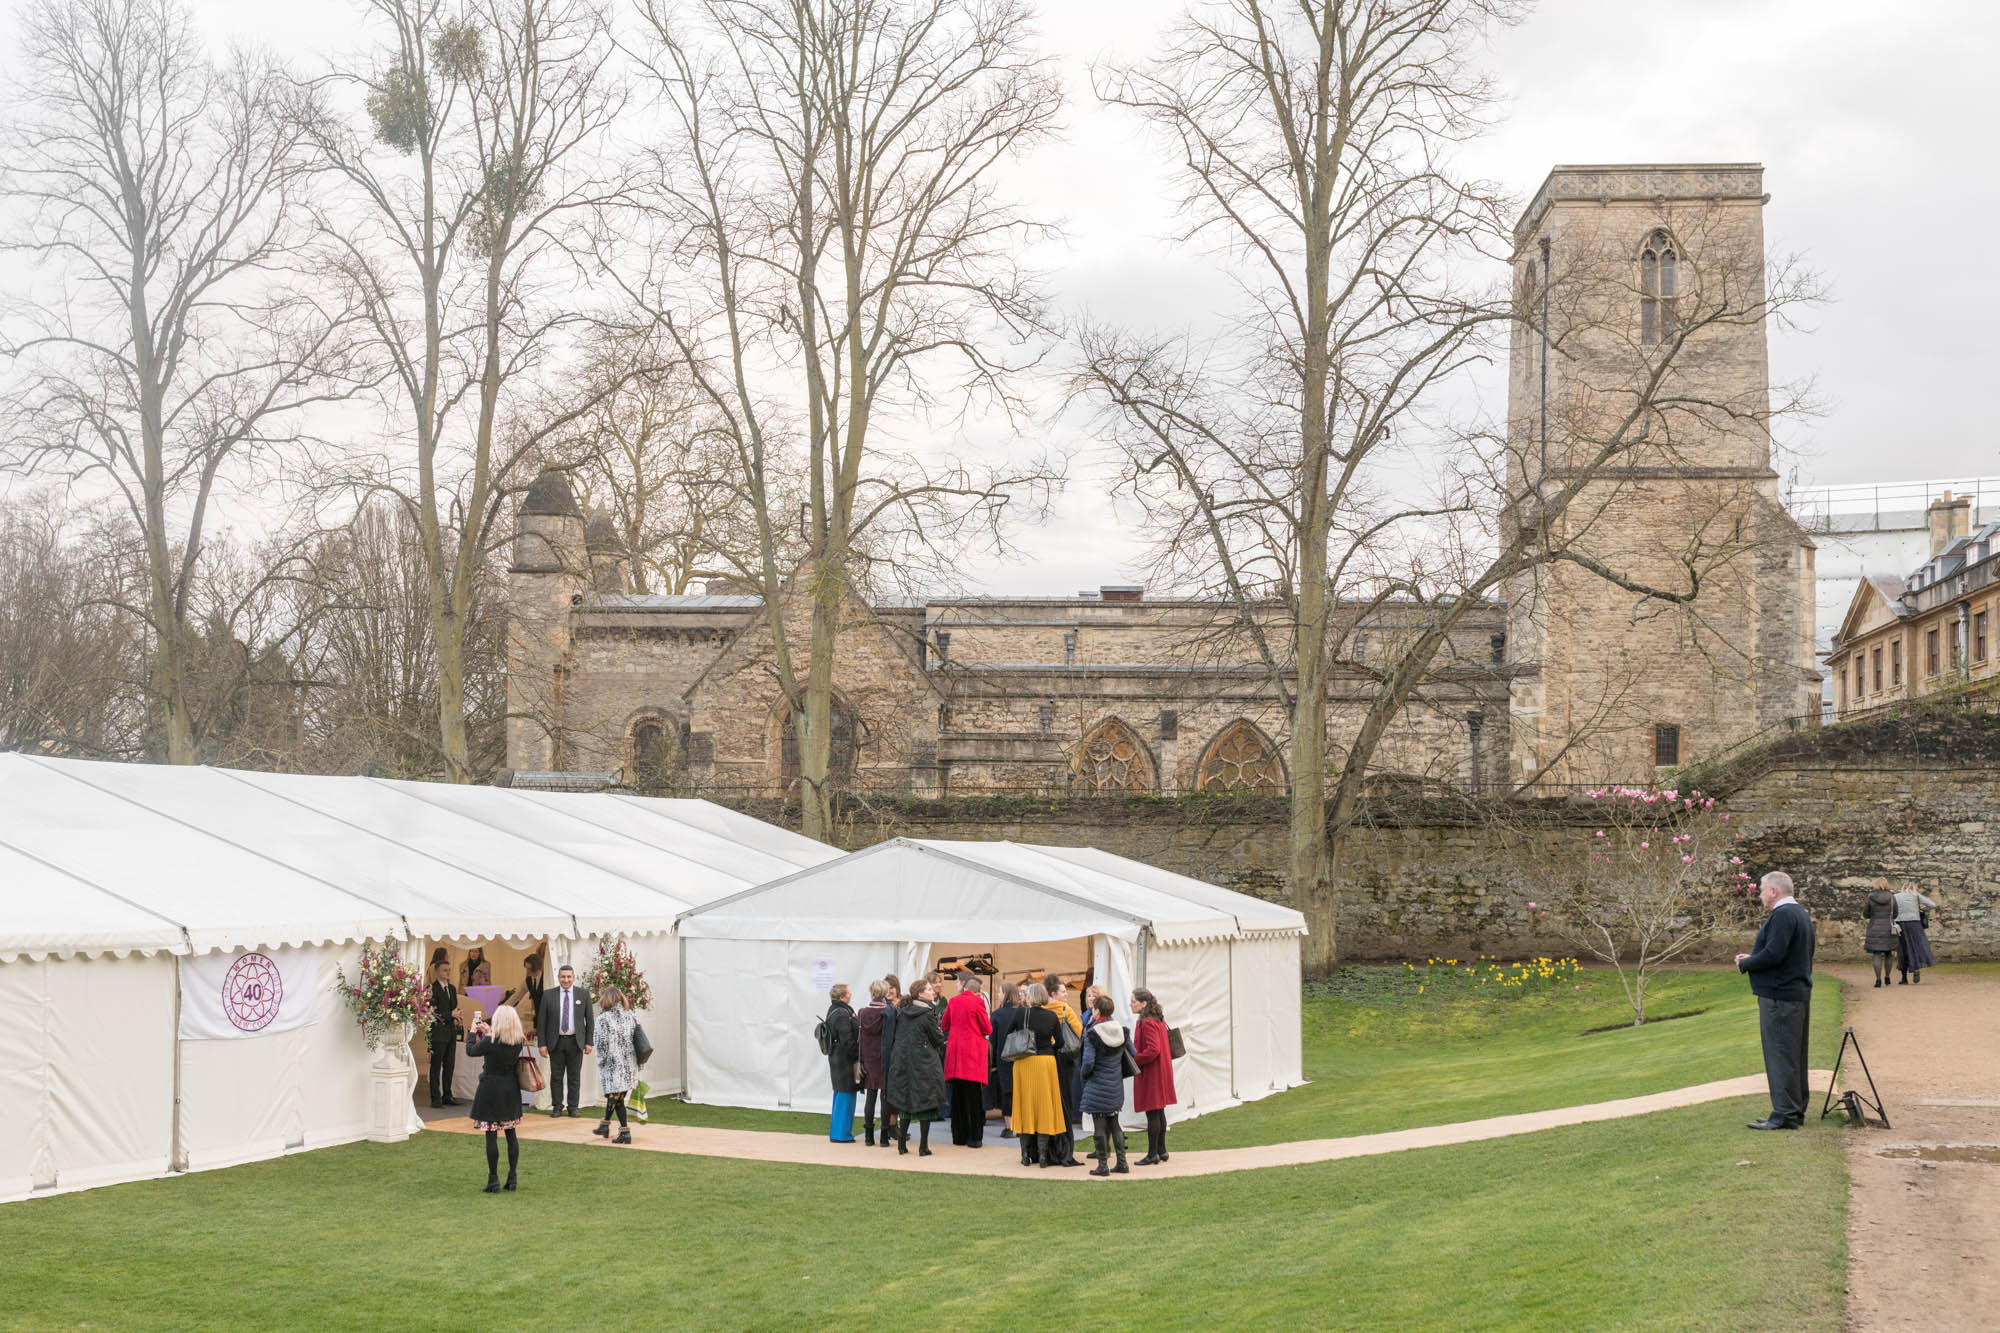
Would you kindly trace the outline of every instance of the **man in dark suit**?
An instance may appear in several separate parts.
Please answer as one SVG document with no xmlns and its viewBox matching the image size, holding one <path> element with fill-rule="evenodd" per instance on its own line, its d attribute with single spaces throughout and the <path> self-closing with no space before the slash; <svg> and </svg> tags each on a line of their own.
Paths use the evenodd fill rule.
<svg viewBox="0 0 2000 1333">
<path fill-rule="evenodd" d="M 449 980 L 450 970 L 448 961 L 439 961 L 433 968 L 433 980 L 429 989 L 429 1000 L 432 1014 L 429 1038 L 430 1055 L 429 1070 L 430 1105 L 435 1108 L 460 1105 L 452 1095 L 457 1041 L 455 1010 L 458 1002 L 458 990 Z"/>
<path fill-rule="evenodd" d="M 591 998 L 584 988 L 576 984 L 574 968 L 565 963 L 559 970 L 557 987 L 546 989 L 537 1008 L 536 1023 L 540 1052 L 549 1063 L 548 1084 L 552 1102 L 552 1115 L 564 1115 L 565 1087 L 569 1117 L 577 1116 L 583 1056 L 592 1052 L 593 1010 Z"/>
<path fill-rule="evenodd" d="M 1752 1130 L 1795 1130 L 1801 1128 L 1808 1103 L 1806 1068 L 1815 930 L 1810 914 L 1793 897 L 1793 882 L 1784 872 L 1771 872 L 1760 880 L 1760 900 L 1767 913 L 1750 953 L 1736 955 L 1738 970 L 1747 974 L 1758 1001 L 1761 1039 L 1772 1106 L 1769 1117 L 1748 1124 Z"/>
</svg>

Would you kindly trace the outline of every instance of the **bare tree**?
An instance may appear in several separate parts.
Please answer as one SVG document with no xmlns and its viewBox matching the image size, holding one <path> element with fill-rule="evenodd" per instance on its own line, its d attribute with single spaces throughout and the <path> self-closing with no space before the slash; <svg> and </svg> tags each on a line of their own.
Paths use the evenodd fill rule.
<svg viewBox="0 0 2000 1333">
<path fill-rule="evenodd" d="M 449 777 L 462 782 L 478 776 L 467 734 L 467 639 L 495 526 L 522 464 L 590 405 L 573 395 L 550 418 L 534 414 L 545 376 L 584 316 L 575 298 L 584 233 L 621 196 L 623 182 L 603 158 L 606 135 L 623 103 L 604 15 L 586 0 L 368 0 L 366 7 L 387 37 L 365 68 L 344 69 L 319 81 L 297 113 L 322 163 L 345 186 L 323 204 L 322 228 L 341 247 L 336 276 L 365 314 L 366 341 L 385 364 L 394 411 L 407 445 L 392 449 L 386 476 L 378 466 L 348 471 L 347 484 L 394 494 L 415 519 L 428 587 L 436 668 L 439 746 Z"/>
<path fill-rule="evenodd" d="M 144 731 L 145 641 L 140 621 L 120 610 L 119 534 L 88 510 L 77 512 L 60 492 L 47 492 L 0 506 L 0 749 L 85 758 L 130 758 L 140 752 Z"/>
<path fill-rule="evenodd" d="M 1716 569 L 1739 566 L 1747 541 L 1732 525 L 1751 497 L 1722 502 L 1671 557 L 1621 569 L 1600 538 L 1620 495 L 1607 473 L 1634 457 L 1674 464 L 1681 450 L 1718 431 L 1765 432 L 1772 409 L 1761 380 L 1734 398 L 1696 393 L 1678 370 L 1684 351 L 1725 328 L 1758 326 L 1810 290 L 1805 282 L 1765 281 L 1762 255 L 1713 254 L 1714 283 L 1685 297 L 1672 336 L 1579 373 L 1556 431 L 1564 446 L 1560 469 L 1509 452 L 1506 437 L 1452 427 L 1444 399 L 1505 327 L 1552 328 L 1551 355 L 1584 358 L 1598 330 L 1624 325 L 1635 293 L 1630 256 L 1576 254 L 1565 263 L 1561 318 L 1489 278 L 1513 252 L 1498 191 L 1453 172 L 1451 148 L 1483 127 L 1490 89 L 1471 63 L 1489 30 L 1522 12 L 1512 0 L 1230 0 L 1191 14 L 1159 60 L 1109 74 L 1099 92 L 1152 122 L 1180 155 L 1192 236 L 1216 238 L 1246 296 L 1234 329 L 1209 343 L 1096 328 L 1083 335 L 1077 384 L 1126 458 L 1125 480 L 1155 521 L 1163 573 L 1233 604 L 1238 642 L 1249 644 L 1291 717 L 1291 892 L 1312 926 L 1310 968 L 1330 968 L 1337 955 L 1334 867 L 1338 836 L 1355 820 L 1385 737 L 1467 658 L 1457 641 L 1513 598 L 1540 596 L 1535 570 L 1568 567 L 1628 589 L 1638 615 L 1692 609 Z M 1366 686 L 1337 770 L 1330 774 L 1327 698 L 1336 670 Z M 1360 650 L 1359 636 L 1386 618 L 1397 627 Z M 1623 686 L 1605 678 L 1600 712 Z"/>
<path fill-rule="evenodd" d="M 289 442 L 302 408 L 351 390 L 333 346 L 340 315 L 317 307 L 286 279 L 301 255 L 295 203 L 301 174 L 294 129 L 279 111 L 283 79 L 273 66 L 240 54 L 218 65 L 177 0 L 70 0 L 27 10 L 23 24 L 27 72 L 7 139 L 6 192 L 27 214 L 18 238 L 0 242 L 0 252 L 35 264 L 43 281 L 13 312 L 29 334 L 6 350 L 22 378 L 5 451 L 12 463 L 119 495 L 143 546 L 144 578 L 133 605 L 150 635 L 149 693 L 159 721 L 155 755 L 180 764 L 197 759 L 187 682 L 190 607 L 216 502 L 231 473 Z"/>
<path fill-rule="evenodd" d="M 834 663 L 842 609 L 862 583 L 926 563 L 975 535 L 995 544 L 1009 501 L 1055 479 L 1041 462 L 1019 469 L 921 462 L 885 440 L 884 419 L 899 410 L 915 415 L 981 400 L 1019 409 L 1013 378 L 1042 319 L 1038 291 L 1018 255 L 1039 229 L 999 194 L 1003 165 L 1051 132 L 1061 98 L 1050 69 L 1032 50 L 1028 6 L 1016 0 L 648 0 L 640 58 L 663 100 L 672 145 L 657 156 L 657 207 L 663 233 L 657 270 L 633 288 L 676 346 L 737 457 L 737 487 L 757 526 L 758 568 L 773 644 L 773 669 L 798 735 L 804 831 L 830 838 Z M 809 625 L 785 623 L 784 529 L 803 530 Z M 806 457 L 804 512 L 790 512 L 774 467 L 788 440 L 799 440 Z M 787 397 L 769 385 L 790 376 L 804 391 Z"/>
<path fill-rule="evenodd" d="M 740 501 L 735 444 L 715 423 L 713 410 L 677 353 L 654 327 L 632 329 L 613 321 L 594 334 L 569 390 L 591 404 L 552 444 L 549 460 L 568 471 L 580 499 L 592 513 L 610 516 L 631 567 L 633 591 L 685 594 L 696 580 L 755 585 L 761 564 L 755 516 Z M 804 492 L 792 467 L 779 467 L 770 476 L 773 512 L 795 512 Z M 773 530 L 781 546 L 779 567 L 790 568 L 802 554 L 796 527 Z"/>
</svg>

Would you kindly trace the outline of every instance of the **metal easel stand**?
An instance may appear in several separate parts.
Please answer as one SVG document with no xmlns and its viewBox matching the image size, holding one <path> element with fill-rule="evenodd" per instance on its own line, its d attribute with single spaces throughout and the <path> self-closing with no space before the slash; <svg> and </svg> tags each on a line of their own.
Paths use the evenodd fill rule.
<svg viewBox="0 0 2000 1333">
<path fill-rule="evenodd" d="M 1883 1129 L 1891 1127 L 1854 1030 L 1847 1026 L 1821 1111 L 1822 1120 L 1829 1114 L 1836 1100 L 1834 1090 L 1846 1053 L 1851 1046 L 1868 1083 L 1869 1097 L 1863 1097 L 1857 1090 L 1849 1089 L 1836 1099 L 1850 1124 L 1867 1125 L 1871 1119 L 1867 1112 L 1872 1110 L 1874 1119 Z"/>
</svg>

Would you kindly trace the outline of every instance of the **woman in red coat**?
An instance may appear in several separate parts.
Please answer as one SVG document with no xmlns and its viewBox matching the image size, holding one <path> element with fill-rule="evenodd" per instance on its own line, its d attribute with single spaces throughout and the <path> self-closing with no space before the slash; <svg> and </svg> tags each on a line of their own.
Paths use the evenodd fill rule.
<svg viewBox="0 0 2000 1333">
<path fill-rule="evenodd" d="M 943 1026 L 947 1043 L 943 1070 L 949 1091 L 952 1140 L 955 1145 L 982 1148 L 985 1115 L 984 1090 L 988 1077 L 992 1023 L 976 977 L 962 971 L 957 978 L 961 991 L 946 1004 Z"/>
<path fill-rule="evenodd" d="M 1133 991 L 1130 1008 L 1139 1016 L 1132 1049 L 1140 1070 L 1133 1082 L 1133 1109 L 1145 1112 L 1147 1120 L 1148 1153 L 1135 1164 L 1148 1165 L 1167 1161 L 1165 1108 L 1176 1102 L 1168 1029 L 1161 1006 L 1149 990 L 1141 988 Z"/>
</svg>

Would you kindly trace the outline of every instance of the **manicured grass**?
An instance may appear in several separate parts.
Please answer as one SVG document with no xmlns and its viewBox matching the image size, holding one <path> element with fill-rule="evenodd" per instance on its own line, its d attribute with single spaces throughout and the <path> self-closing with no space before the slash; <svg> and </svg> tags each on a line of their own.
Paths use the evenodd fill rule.
<svg viewBox="0 0 2000 1333">
<path fill-rule="evenodd" d="M 1741 974 L 1726 969 L 1670 971 L 1649 983 L 1648 1013 L 1657 1016 L 1704 1009 L 1699 1015 L 1584 1036 L 1586 1029 L 1630 1022 L 1630 1011 L 1614 972 L 1585 969 L 1577 975 L 1581 989 L 1505 995 L 1421 978 L 1398 966 L 1347 968 L 1333 985 L 1312 988 L 1302 1007 L 1304 1087 L 1185 1123 L 1173 1131 L 1176 1148 L 1213 1148 L 1362 1134 L 1618 1099 L 1762 1072 L 1754 998 Z M 653 1123 L 825 1134 L 825 1116 L 695 1105 L 658 1097 L 650 1103 Z M 1829 1068 L 1840 1041 L 1839 983 L 1823 972 L 1816 979 L 1812 1063 Z"/>
<path fill-rule="evenodd" d="M 607 1323 L 640 1328 L 996 1327 L 1178 1328 L 1731 1329 L 1762 1326 L 1779 1309 L 1787 1328 L 1836 1330 L 1841 1318 L 1845 1174 L 1839 1130 L 1815 1121 L 1804 1134 L 1756 1135 L 1740 1128 L 1760 1102 L 1749 1099 L 1617 1122 L 1355 1161 L 1154 1183 L 951 1178 L 750 1163 L 564 1145 L 524 1144 L 524 1192 L 485 1197 L 479 1141 L 435 1132 L 393 1147 L 361 1144 L 179 1179 L 143 1183 L 0 1207 L 6 1280 L 0 1327 L 524 1329 Z"/>
</svg>

